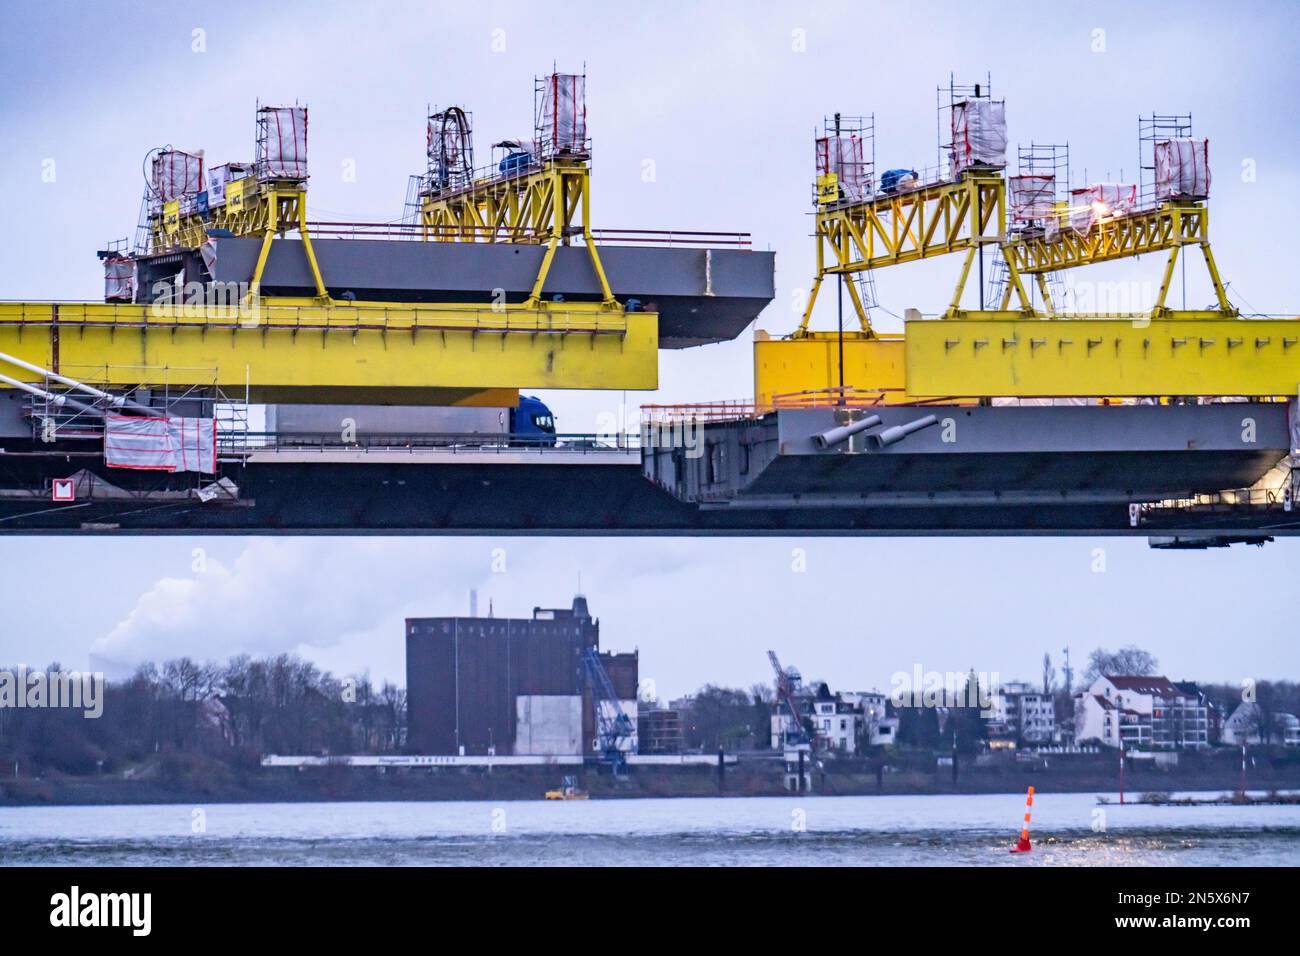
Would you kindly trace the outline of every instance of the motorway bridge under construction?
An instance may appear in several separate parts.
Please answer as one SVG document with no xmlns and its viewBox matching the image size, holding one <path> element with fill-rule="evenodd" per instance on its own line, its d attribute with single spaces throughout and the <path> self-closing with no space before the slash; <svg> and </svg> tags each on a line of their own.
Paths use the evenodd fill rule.
<svg viewBox="0 0 1300 956">
<path fill-rule="evenodd" d="M 585 76 L 555 73 L 534 82 L 534 138 L 493 144 L 490 163 L 475 165 L 472 115 L 458 106 L 433 111 L 427 122 L 427 169 L 411 178 L 400 223 L 317 221 L 307 215 L 307 107 L 258 107 L 254 159 L 205 168 L 203 153 L 153 149 L 137 237 L 103 249 L 104 302 L 0 302 L 0 533 L 159 534 L 167 533 L 660 534 L 1143 534 L 1157 547 L 1210 547 L 1298 533 L 1300 319 L 1239 313 L 1209 245 L 1209 141 L 1193 135 L 1190 115 L 1152 115 L 1139 120 L 1139 182 L 1072 184 L 1067 146 L 1022 145 L 1009 163 L 1004 105 L 986 83 L 940 89 L 936 166 L 876 170 L 874 117 L 833 116 L 815 141 L 814 222 L 817 267 L 803 320 L 790 334 L 754 333 L 752 398 L 643 408 L 639 433 L 557 435 L 552 416 L 522 389 L 656 390 L 660 352 L 737 339 L 774 297 L 774 253 L 754 250 L 747 234 L 594 228 Z M 875 271 L 944 256 L 954 261 L 954 288 L 938 315 L 908 309 L 901 335 L 876 331 Z M 1161 260 L 1156 301 L 1125 312 L 1075 308 L 1061 276 L 1076 269 L 1143 256 Z M 1205 268 L 1215 301 L 1195 311 L 1170 305 L 1175 269 L 1193 255 Z M 815 331 L 810 321 L 832 285 L 842 306 L 837 331 Z M 846 298 L 857 328 L 842 327 Z"/>
</svg>

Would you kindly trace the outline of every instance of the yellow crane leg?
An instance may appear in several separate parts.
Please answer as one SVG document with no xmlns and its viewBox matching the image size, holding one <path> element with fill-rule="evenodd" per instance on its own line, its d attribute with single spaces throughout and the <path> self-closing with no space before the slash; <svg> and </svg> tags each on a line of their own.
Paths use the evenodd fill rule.
<svg viewBox="0 0 1300 956">
<path fill-rule="evenodd" d="M 1073 318 L 1069 319 L 970 320 L 959 323 L 919 320 L 905 323 L 907 392 L 913 396 L 946 397 L 1235 396 L 1294 396 L 1300 383 L 1300 319 L 1159 319 L 1148 321 Z"/>
<path fill-rule="evenodd" d="M 1215 292 L 1219 307 L 1226 312 L 1235 312 L 1236 310 L 1227 297 L 1226 289 L 1219 273 L 1208 242 L 1202 242 L 1201 248 Z"/>
<path fill-rule="evenodd" d="M 264 234 L 252 275 L 247 297 L 250 301 L 256 299 L 260 294 L 260 284 L 268 260 L 270 247 L 275 234 L 274 228 L 270 226 Z"/>
<path fill-rule="evenodd" d="M 801 336 L 807 333 L 808 327 L 813 310 L 817 300 L 818 294 L 823 278 L 820 271 L 814 279 L 806 306 L 800 321 L 795 337 Z"/>
<path fill-rule="evenodd" d="M 959 312 L 961 308 L 961 301 L 965 286 L 973 263 L 978 252 L 978 247 L 972 245 L 967 251 L 949 309 L 949 315 Z"/>
<path fill-rule="evenodd" d="M 300 203 L 298 229 L 302 243 L 302 247 L 312 274 L 317 296 L 320 301 L 324 303 L 330 300 L 312 245 L 306 220 L 306 208 L 305 203 Z"/>
<path fill-rule="evenodd" d="M 554 257 L 555 252 L 559 244 L 559 237 L 552 236 L 547 245 L 547 249 L 545 253 L 532 289 L 525 305 L 530 308 L 537 308 L 540 304 L 541 294 Z"/>
<path fill-rule="evenodd" d="M 1153 310 L 1153 316 L 1158 316 L 1164 311 L 1167 295 L 1172 279 L 1179 252 L 1180 246 L 1173 246 L 1170 250 Z"/>
<path fill-rule="evenodd" d="M 1013 260 L 1005 259 L 1008 271 L 1008 286 L 1006 299 L 1001 307 L 1005 310 L 1009 304 L 1009 294 L 1012 288 L 1016 291 L 1021 310 L 1032 311 L 1032 303 L 1025 289 L 1019 272 Z"/>
<path fill-rule="evenodd" d="M 1037 272 L 1034 276 L 1043 299 L 1044 307 L 1044 311 L 1049 315 L 1055 314 L 1055 307 L 1045 273 Z"/>
<path fill-rule="evenodd" d="M 369 392 L 406 391 L 418 402 L 421 393 L 450 389 L 570 388 L 647 390 L 657 388 L 657 314 L 612 312 L 595 303 L 570 303 L 538 310 L 512 304 L 498 309 L 471 306 L 379 303 L 285 305 L 274 299 L 262 299 L 252 307 L 124 305 L 72 303 L 47 303 L 0 303 L 0 351 L 92 383 L 117 387 L 145 383 L 175 386 L 216 384 L 241 396 L 247 383 L 255 396 L 275 390 L 349 394 L 356 401 Z"/>
<path fill-rule="evenodd" d="M 588 194 L 589 178 L 584 175 L 581 180 L 580 197 L 582 208 L 582 228 L 584 240 L 591 262 L 594 271 L 601 289 L 603 303 L 607 308 L 614 307 L 618 305 L 605 273 L 590 226 L 590 207 Z"/>
<path fill-rule="evenodd" d="M 839 276 L 846 287 L 852 303 L 859 320 L 861 332 L 868 336 L 873 334 L 870 319 L 855 285 L 849 276 Z"/>
<path fill-rule="evenodd" d="M 602 264 L 594 241 L 587 239 L 586 246 L 593 269 L 596 275 L 602 294 L 602 304 L 608 307 L 617 307 L 618 303 L 613 294 Z"/>
</svg>

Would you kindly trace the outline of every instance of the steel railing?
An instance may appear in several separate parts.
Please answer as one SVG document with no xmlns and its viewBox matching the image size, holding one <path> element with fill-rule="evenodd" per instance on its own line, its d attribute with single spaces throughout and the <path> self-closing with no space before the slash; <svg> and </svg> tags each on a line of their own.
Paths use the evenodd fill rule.
<svg viewBox="0 0 1300 956">
<path fill-rule="evenodd" d="M 442 241 L 462 240 L 469 241 L 490 239 L 503 242 L 537 242 L 540 235 L 539 230 L 515 226 L 426 226 L 420 223 L 389 222 L 337 221 L 318 220 L 307 223 L 310 234 L 317 238 L 428 239 Z M 591 230 L 596 243 L 631 245 L 661 245 L 693 248 L 720 247 L 752 248 L 752 237 L 750 233 L 707 230 L 666 230 L 609 228 Z"/>
<path fill-rule="evenodd" d="M 590 433 L 566 433 L 547 435 L 504 433 L 496 434 L 447 432 L 414 434 L 362 435 L 346 441 L 340 433 L 249 432 L 218 434 L 218 452 L 224 455 L 241 455 L 282 451 L 331 453 L 335 452 L 386 453 L 395 452 L 457 454 L 500 453 L 531 451 L 541 454 L 562 453 L 625 455 L 641 448 L 638 434 L 618 433 L 605 435 Z"/>
</svg>

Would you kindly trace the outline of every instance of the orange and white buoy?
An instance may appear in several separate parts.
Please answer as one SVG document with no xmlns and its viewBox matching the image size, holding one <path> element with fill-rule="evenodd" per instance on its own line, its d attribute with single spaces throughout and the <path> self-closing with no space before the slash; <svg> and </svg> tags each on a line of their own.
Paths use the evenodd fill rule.
<svg viewBox="0 0 1300 956">
<path fill-rule="evenodd" d="M 1026 808 L 1023 819 L 1023 826 L 1017 844 L 1008 852 L 1015 853 L 1022 853 L 1031 851 L 1032 847 L 1029 836 L 1030 824 L 1033 801 L 1034 787 L 1030 786 L 1027 793 Z"/>
</svg>

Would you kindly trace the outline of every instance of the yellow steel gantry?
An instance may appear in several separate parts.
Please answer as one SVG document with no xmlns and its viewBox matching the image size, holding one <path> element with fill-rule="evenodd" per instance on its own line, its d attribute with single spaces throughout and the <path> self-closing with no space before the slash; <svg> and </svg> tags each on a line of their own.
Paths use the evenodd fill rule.
<svg viewBox="0 0 1300 956">
<path fill-rule="evenodd" d="M 1208 240 L 1208 210 L 1202 200 L 1167 199 L 1153 209 L 1104 215 L 1081 234 L 1069 226 L 1070 209 L 1060 209 L 1060 229 L 1009 236 L 1005 231 L 1006 190 L 1002 170 L 976 168 L 955 180 L 856 201 L 844 201 L 833 172 L 818 176 L 816 226 L 817 274 L 797 331 L 782 340 L 757 332 L 754 347 L 755 397 L 759 406 L 770 407 L 775 396 L 845 388 L 878 394 L 880 402 L 1008 397 L 1294 396 L 1300 386 L 1300 318 L 1246 319 L 1230 302 Z M 909 309 L 903 336 L 876 334 L 855 286 L 846 282 L 861 330 L 842 333 L 808 331 L 821 280 L 955 252 L 965 252 L 963 266 L 943 320 L 925 320 Z M 1155 306 L 1146 312 L 1069 314 L 1056 312 L 1045 278 L 1049 272 L 1167 251 Z M 1217 308 L 1177 311 L 1166 304 L 1176 262 L 1186 247 L 1199 247 L 1215 293 Z M 1009 275 L 1002 300 L 990 309 L 963 309 L 960 302 L 974 259 L 985 244 L 1000 247 Z M 1034 309 L 1021 278 L 1033 275 L 1044 298 L 1046 313 Z"/>
<path fill-rule="evenodd" d="M 545 256 L 526 302 L 488 305 L 335 302 L 328 294 L 308 231 L 305 180 L 246 177 L 225 183 L 225 203 L 204 210 L 191 198 L 164 203 L 150 218 L 151 251 L 197 250 L 212 233 L 263 238 L 247 295 L 238 301 L 156 302 L 148 305 L 61 303 L 0 303 L 0 349 L 46 368 L 99 369 L 95 379 L 110 387 L 126 387 L 161 377 L 171 384 L 212 384 L 213 369 L 222 388 L 247 388 L 255 400 L 330 400 L 344 394 L 357 401 L 431 402 L 480 399 L 523 388 L 584 388 L 646 390 L 657 388 L 658 314 L 626 311 L 613 295 L 594 242 L 589 214 L 590 157 L 572 149 L 464 185 L 432 191 L 421 199 L 422 235 L 430 241 L 474 241 L 546 244 Z M 583 238 L 602 293 L 600 303 L 542 301 L 543 288 L 557 248 L 577 237 Z M 315 285 L 316 298 L 265 297 L 260 291 L 273 237 L 298 231 Z"/>
<path fill-rule="evenodd" d="M 1052 311 L 1050 294 L 1043 279 L 1045 273 L 1164 251 L 1168 254 L 1154 307 L 1146 318 L 1219 318 L 1239 314 L 1230 302 L 1211 251 L 1208 234 L 1208 208 L 1200 201 L 1170 199 L 1151 209 L 1105 217 L 1094 223 L 1083 233 L 1076 232 L 1065 220 L 1050 238 L 1041 232 L 1009 239 L 1001 246 L 1008 265 L 1021 274 L 1033 274 L 1038 280 L 1048 311 Z M 1210 310 L 1171 310 L 1165 304 L 1179 254 L 1187 246 L 1200 247 L 1215 294 L 1218 308 Z"/>
<path fill-rule="evenodd" d="M 482 178 L 464 187 L 433 192 L 423 198 L 421 205 L 422 236 L 428 241 L 529 243 L 546 245 L 547 249 L 525 305 L 537 308 L 557 248 L 578 236 L 582 237 L 601 291 L 603 308 L 621 309 L 609 285 L 591 229 L 589 209 L 590 169 L 585 154 L 559 154 L 539 161 L 530 160 L 523 168 Z"/>
<path fill-rule="evenodd" d="M 260 181 L 251 175 L 225 184 L 225 203 L 211 209 L 206 218 L 196 210 L 182 211 L 180 199 L 164 203 L 160 215 L 153 217 L 151 223 L 152 248 L 156 251 L 199 248 L 212 231 L 224 231 L 238 237 L 261 236 L 262 243 L 249 287 L 249 298 L 258 296 L 273 237 L 297 230 L 312 274 L 318 302 L 328 303 L 330 299 L 312 246 L 306 219 L 306 190 L 304 182 L 289 180 Z"/>
<path fill-rule="evenodd" d="M 827 276 L 846 277 L 860 272 L 964 251 L 963 265 L 946 315 L 953 318 L 962 314 L 961 299 L 974 261 L 982 247 L 1001 244 L 1005 240 L 1006 188 L 1000 171 L 971 169 L 954 182 L 941 182 L 855 201 L 838 200 L 834 172 L 818 177 L 819 206 L 815 228 L 817 268 L 809 298 L 795 338 L 808 334 L 808 326 L 822 282 Z M 1022 284 L 1016 265 L 1008 261 L 1008 292 L 1015 290 L 1023 313 L 1032 313 L 1032 306 Z M 863 335 L 873 335 L 869 316 L 853 283 L 845 282 Z"/>
</svg>

